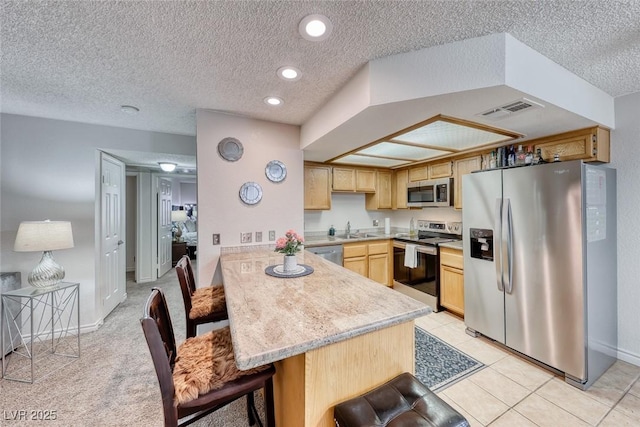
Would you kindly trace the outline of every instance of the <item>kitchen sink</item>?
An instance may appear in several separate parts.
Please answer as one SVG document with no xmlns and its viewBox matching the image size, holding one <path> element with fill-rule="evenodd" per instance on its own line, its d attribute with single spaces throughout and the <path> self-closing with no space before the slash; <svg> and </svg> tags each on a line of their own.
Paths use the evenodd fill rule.
<svg viewBox="0 0 640 427">
<path fill-rule="evenodd" d="M 379 234 L 371 233 L 351 233 L 353 234 L 345 235 L 347 234 L 336 235 L 337 238 L 344 239 L 356 239 L 369 238 L 373 238 L 380 237 L 380 235 Z"/>
</svg>

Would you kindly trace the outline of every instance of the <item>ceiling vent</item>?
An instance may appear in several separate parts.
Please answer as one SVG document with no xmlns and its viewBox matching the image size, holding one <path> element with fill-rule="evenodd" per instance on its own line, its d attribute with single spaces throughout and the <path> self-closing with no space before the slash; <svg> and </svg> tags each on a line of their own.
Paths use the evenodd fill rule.
<svg viewBox="0 0 640 427">
<path fill-rule="evenodd" d="M 543 108 L 543 105 L 530 100 L 526 98 L 524 98 L 511 102 L 501 106 L 492 108 L 476 115 L 478 116 L 492 120 L 500 119 L 510 115 L 517 114 L 537 108 Z"/>
</svg>

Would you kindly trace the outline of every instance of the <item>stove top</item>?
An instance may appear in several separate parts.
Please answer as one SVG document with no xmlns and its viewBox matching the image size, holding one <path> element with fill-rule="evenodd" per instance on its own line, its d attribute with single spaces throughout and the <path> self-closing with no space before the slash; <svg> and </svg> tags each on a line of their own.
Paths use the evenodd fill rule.
<svg viewBox="0 0 640 427">
<path fill-rule="evenodd" d="M 418 233 L 417 237 L 399 236 L 401 240 L 409 241 L 413 243 L 436 246 L 441 243 L 456 241 L 462 240 L 462 223 L 458 222 L 452 222 L 430 221 L 418 220 Z"/>
</svg>

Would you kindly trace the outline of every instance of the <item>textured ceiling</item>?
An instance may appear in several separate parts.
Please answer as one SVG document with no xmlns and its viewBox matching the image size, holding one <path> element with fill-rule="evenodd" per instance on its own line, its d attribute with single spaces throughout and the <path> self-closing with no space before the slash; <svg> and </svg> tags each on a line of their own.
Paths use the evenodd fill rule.
<svg viewBox="0 0 640 427">
<path fill-rule="evenodd" d="M 640 91 L 640 1 L 216 1 L 1 1 L 1 112 L 189 135 L 195 135 L 195 108 L 225 111 L 290 124 L 303 124 L 368 61 L 381 57 L 498 32 L 506 32 L 614 97 Z M 298 22 L 309 13 L 323 13 L 333 21 L 333 33 L 325 42 L 310 42 L 298 35 Z M 293 65 L 302 71 L 302 78 L 295 82 L 280 81 L 275 72 L 282 65 Z M 282 107 L 268 107 L 262 99 L 270 94 L 284 98 Z M 132 117 L 119 111 L 122 104 L 139 106 L 140 113 Z"/>
</svg>

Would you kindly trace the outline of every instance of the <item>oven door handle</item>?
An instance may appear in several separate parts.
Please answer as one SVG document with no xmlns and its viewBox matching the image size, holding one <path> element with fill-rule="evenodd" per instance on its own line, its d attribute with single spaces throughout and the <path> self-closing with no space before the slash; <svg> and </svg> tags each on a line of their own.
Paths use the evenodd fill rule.
<svg viewBox="0 0 640 427">
<path fill-rule="evenodd" d="M 416 244 L 417 248 L 416 249 L 417 252 L 429 255 L 437 255 L 437 249 L 435 246 Z M 393 246 L 393 247 L 403 249 L 407 248 L 406 247 L 406 243 L 401 242 L 397 241 L 394 241 Z"/>
</svg>

